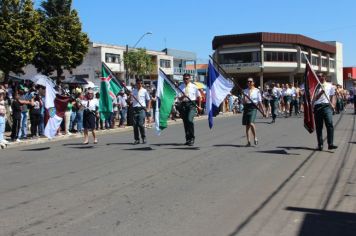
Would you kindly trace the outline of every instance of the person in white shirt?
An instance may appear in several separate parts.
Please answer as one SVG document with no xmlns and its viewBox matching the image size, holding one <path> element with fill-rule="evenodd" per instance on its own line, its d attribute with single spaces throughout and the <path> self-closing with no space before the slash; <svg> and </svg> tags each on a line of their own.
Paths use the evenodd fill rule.
<svg viewBox="0 0 356 236">
<path fill-rule="evenodd" d="M 275 120 L 277 116 L 279 103 L 279 100 L 281 96 L 281 92 L 280 91 L 275 85 L 275 83 L 272 83 L 271 85 L 271 89 L 269 91 L 271 98 L 270 102 L 272 117 L 272 122 L 270 123 L 275 123 Z"/>
<path fill-rule="evenodd" d="M 318 145 L 318 149 L 319 151 L 323 150 L 323 138 L 322 136 L 323 124 L 324 122 L 327 130 L 327 136 L 328 148 L 329 150 L 338 148 L 333 144 L 334 134 L 334 130 L 332 117 L 334 108 L 332 102 L 334 97 L 335 91 L 331 83 L 326 82 L 326 78 L 323 73 L 319 73 L 318 76 L 321 84 L 315 94 L 316 94 L 315 98 L 313 102 L 314 106 L 314 113 L 316 130 Z"/>
<path fill-rule="evenodd" d="M 84 136 L 84 140 L 83 144 L 88 144 L 89 142 L 89 138 L 88 131 L 90 130 L 92 133 L 94 141 L 94 144 L 98 143 L 95 132 L 96 123 L 96 119 L 99 118 L 98 115 L 99 102 L 95 97 L 94 99 L 94 94 L 93 90 L 89 89 L 87 92 L 86 98 L 85 100 L 81 100 L 81 107 L 84 109 L 83 114 L 83 118 Z"/>
<path fill-rule="evenodd" d="M 132 96 L 135 97 L 132 99 L 133 107 L 133 114 L 134 118 L 133 123 L 134 139 L 135 139 L 133 144 L 135 145 L 140 143 L 139 135 L 140 136 L 141 134 L 142 143 L 144 144 L 147 142 L 146 137 L 144 124 L 146 115 L 146 110 L 149 111 L 151 107 L 151 103 L 149 94 L 145 88 L 143 88 L 142 83 L 143 83 L 142 79 L 136 79 L 136 88 L 134 88 L 132 92 Z"/>
<path fill-rule="evenodd" d="M 252 78 L 248 78 L 248 88 L 243 91 L 244 99 L 243 97 L 244 107 L 243 116 L 242 120 L 242 124 L 246 126 L 246 132 L 247 142 L 246 146 L 251 146 L 250 137 L 249 131 L 251 130 L 254 138 L 254 144 L 256 145 L 258 144 L 258 140 L 256 136 L 256 131 L 255 122 L 257 110 L 257 106 L 262 112 L 263 110 L 263 115 L 265 118 L 265 113 L 263 109 L 261 91 L 257 88 L 254 86 L 254 82 Z M 248 95 L 252 101 L 252 103 L 247 97 Z"/>
<path fill-rule="evenodd" d="M 194 118 L 197 113 L 196 107 L 198 107 L 198 112 L 202 111 L 201 110 L 201 95 L 196 85 L 190 82 L 191 76 L 187 73 L 183 75 L 183 81 L 184 83 L 180 85 L 180 89 L 183 93 L 178 98 L 181 102 L 181 107 L 179 111 L 184 125 L 185 135 L 186 141 L 184 145 L 193 146 L 195 141 L 194 126 L 194 121 L 193 123 Z"/>
<path fill-rule="evenodd" d="M 128 108 L 127 100 L 127 96 L 124 91 L 124 89 L 122 89 L 123 90 L 120 90 L 118 98 L 117 96 L 117 101 L 119 110 L 120 118 L 119 127 L 124 128 L 125 126 L 127 114 L 127 106 Z"/>
</svg>

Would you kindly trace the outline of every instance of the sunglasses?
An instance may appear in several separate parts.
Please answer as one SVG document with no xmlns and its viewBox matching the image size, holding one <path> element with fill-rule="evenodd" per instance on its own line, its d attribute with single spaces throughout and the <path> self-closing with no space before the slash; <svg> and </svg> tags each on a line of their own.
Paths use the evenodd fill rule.
<svg viewBox="0 0 356 236">
<path fill-rule="evenodd" d="M 252 83 L 254 81 L 247 81 L 248 83 Z"/>
</svg>

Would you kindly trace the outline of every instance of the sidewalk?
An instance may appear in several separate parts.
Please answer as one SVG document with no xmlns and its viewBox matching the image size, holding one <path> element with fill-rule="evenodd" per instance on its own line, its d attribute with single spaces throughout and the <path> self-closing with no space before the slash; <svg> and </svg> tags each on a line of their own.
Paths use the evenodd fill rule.
<svg viewBox="0 0 356 236">
<path fill-rule="evenodd" d="M 12 148 L 21 146 L 25 146 L 37 144 L 48 143 L 66 140 L 75 138 L 73 139 L 83 138 L 83 135 L 79 133 L 74 133 L 70 135 L 59 135 L 52 139 L 48 139 L 47 137 L 44 137 L 32 139 L 21 140 L 21 142 L 10 142 L 7 146 L 7 148 Z M 99 136 L 116 133 L 127 132 L 131 131 L 132 133 L 133 127 L 131 126 L 127 126 L 124 128 L 120 128 L 116 126 L 116 127 L 112 129 L 96 130 L 96 134 Z M 182 120 L 178 117 L 176 121 L 173 120 L 169 120 L 168 123 L 169 125 L 180 124 L 182 123 Z M 227 112 L 219 115 L 217 118 L 222 116 L 226 117 L 229 116 L 238 115 L 240 114 L 232 114 L 232 112 Z M 208 115 L 204 115 L 202 116 L 195 117 L 195 120 L 206 120 Z M 10 139 L 10 136 L 11 132 L 5 132 L 5 135 L 6 139 Z M 151 123 L 152 129 L 154 129 L 154 123 Z"/>
</svg>

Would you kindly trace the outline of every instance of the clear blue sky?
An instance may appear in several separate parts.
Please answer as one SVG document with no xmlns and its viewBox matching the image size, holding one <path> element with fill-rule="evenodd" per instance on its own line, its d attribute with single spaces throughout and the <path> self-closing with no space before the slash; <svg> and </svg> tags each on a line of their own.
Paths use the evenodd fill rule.
<svg viewBox="0 0 356 236">
<path fill-rule="evenodd" d="M 154 34 L 146 36 L 137 47 L 144 47 L 148 49 L 161 50 L 166 47 L 197 52 L 199 62 L 207 61 L 208 55 L 212 53 L 212 38 L 217 35 L 259 32 L 293 33 L 300 34 L 322 41 L 338 41 L 344 44 L 344 66 L 356 66 L 356 0 L 250 0 L 246 1 L 238 0 L 155 0 L 73 0 L 73 6 L 79 13 L 84 30 L 89 36 L 91 41 L 112 44 L 133 46 L 143 33 L 150 31 Z M 36 0 L 37 7 L 40 1 Z"/>
</svg>

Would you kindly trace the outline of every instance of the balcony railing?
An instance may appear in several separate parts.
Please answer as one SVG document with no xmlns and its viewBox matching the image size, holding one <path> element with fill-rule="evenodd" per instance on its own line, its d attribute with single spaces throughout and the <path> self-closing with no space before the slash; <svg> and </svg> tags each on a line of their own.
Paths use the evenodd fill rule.
<svg viewBox="0 0 356 236">
<path fill-rule="evenodd" d="M 179 68 L 175 67 L 174 70 L 174 74 L 177 75 L 182 75 L 186 73 L 193 74 L 193 75 L 196 74 L 196 70 L 188 70 L 181 68 Z"/>
</svg>

